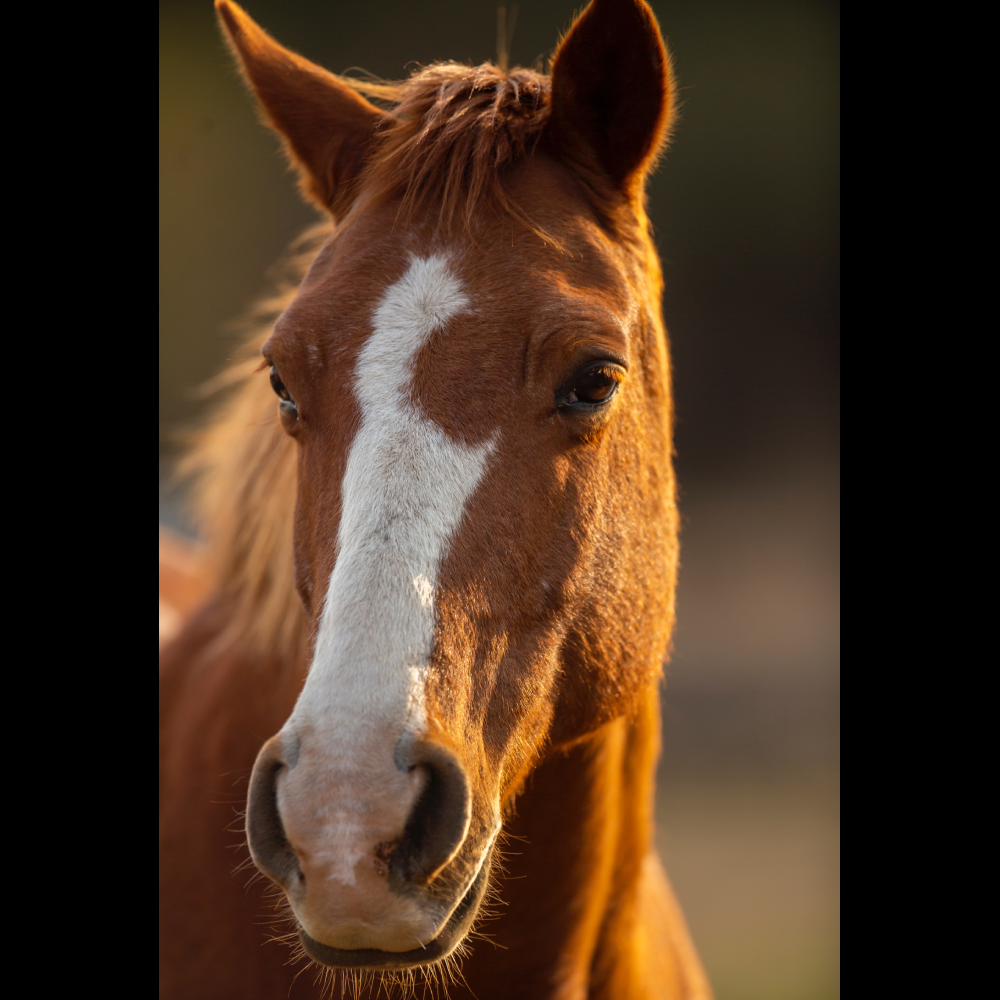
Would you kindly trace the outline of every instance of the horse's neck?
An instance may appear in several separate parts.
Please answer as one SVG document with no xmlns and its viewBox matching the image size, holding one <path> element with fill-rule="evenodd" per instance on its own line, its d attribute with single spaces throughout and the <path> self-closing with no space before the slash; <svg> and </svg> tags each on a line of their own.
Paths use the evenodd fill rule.
<svg viewBox="0 0 1000 1000">
<path fill-rule="evenodd" d="M 633 966 L 637 926 L 645 919 L 642 894 L 651 847 L 654 776 L 659 740 L 659 698 L 655 688 L 649 691 L 634 719 L 619 719 L 564 753 L 556 753 L 540 766 L 517 801 L 516 815 L 506 828 L 512 836 L 503 850 L 506 875 L 499 878 L 498 920 L 485 922 L 479 929 L 503 950 L 479 940 L 464 970 L 470 986 L 480 1000 L 495 996 L 570 997 L 617 995 L 624 966 Z"/>
</svg>

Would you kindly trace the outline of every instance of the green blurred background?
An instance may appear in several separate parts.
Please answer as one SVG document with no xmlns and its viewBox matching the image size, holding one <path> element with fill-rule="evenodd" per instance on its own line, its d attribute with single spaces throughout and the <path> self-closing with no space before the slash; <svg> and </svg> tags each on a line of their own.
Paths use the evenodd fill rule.
<svg viewBox="0 0 1000 1000">
<path fill-rule="evenodd" d="M 653 2 L 674 58 L 682 104 L 675 140 L 651 186 L 650 210 L 666 272 L 664 310 L 672 341 L 677 407 L 677 462 L 684 520 L 677 635 L 664 696 L 664 751 L 660 774 L 659 844 L 720 1000 L 818 999 L 839 996 L 838 298 L 839 4 L 826 2 Z M 314 215 L 299 199 L 273 136 L 260 126 L 215 27 L 210 0 L 160 3 L 160 482 L 168 482 L 179 430 L 196 422 L 205 404 L 196 389 L 219 368 L 235 344 L 231 323 L 264 288 L 266 269 Z M 472 1 L 248 0 L 247 10 L 283 43 L 336 72 L 356 66 L 388 79 L 406 75 L 410 63 L 447 59 L 482 61 L 496 56 L 496 3 Z M 529 65 L 547 56 L 573 17 L 573 2 L 520 2 L 511 62 Z M 182 489 L 161 486 L 160 521 L 188 531 Z"/>
</svg>

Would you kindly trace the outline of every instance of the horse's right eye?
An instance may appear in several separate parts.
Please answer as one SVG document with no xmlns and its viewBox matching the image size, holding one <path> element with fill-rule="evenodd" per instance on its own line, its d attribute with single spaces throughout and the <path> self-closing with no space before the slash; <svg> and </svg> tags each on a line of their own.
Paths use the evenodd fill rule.
<svg viewBox="0 0 1000 1000">
<path fill-rule="evenodd" d="M 273 389 L 279 398 L 279 410 L 283 425 L 290 431 L 292 426 L 298 419 L 299 415 L 297 405 L 278 375 L 276 368 L 273 365 L 270 369 L 270 382 Z"/>
<path fill-rule="evenodd" d="M 276 368 L 273 365 L 270 369 L 270 383 L 274 391 L 282 401 L 292 402 L 291 396 L 278 375 Z"/>
</svg>

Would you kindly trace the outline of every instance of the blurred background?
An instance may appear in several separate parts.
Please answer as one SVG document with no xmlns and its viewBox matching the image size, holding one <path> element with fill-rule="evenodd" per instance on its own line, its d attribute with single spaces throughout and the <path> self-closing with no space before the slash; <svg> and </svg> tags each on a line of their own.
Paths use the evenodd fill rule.
<svg viewBox="0 0 1000 1000">
<path fill-rule="evenodd" d="M 839 996 L 838 302 L 839 4 L 829 2 L 678 0 L 652 3 L 674 57 L 682 111 L 672 146 L 651 185 L 650 206 L 666 277 L 664 310 L 672 344 L 677 412 L 677 462 L 684 522 L 677 633 L 664 694 L 664 741 L 658 808 L 660 846 L 719 1000 L 817 1000 Z M 218 34 L 210 0 L 160 2 L 160 522 L 189 533 L 182 490 L 169 484 L 179 430 L 197 420 L 205 403 L 196 390 L 224 361 L 236 343 L 230 324 L 264 288 L 267 268 L 314 215 L 299 199 L 273 136 L 260 126 Z M 479 62 L 496 57 L 496 3 L 471 0 L 247 0 L 247 10 L 283 43 L 335 72 L 357 66 L 386 79 L 405 76 L 411 63 L 446 59 Z M 545 60 L 574 14 L 573 0 L 521 0 L 512 47 L 511 64 Z"/>
</svg>

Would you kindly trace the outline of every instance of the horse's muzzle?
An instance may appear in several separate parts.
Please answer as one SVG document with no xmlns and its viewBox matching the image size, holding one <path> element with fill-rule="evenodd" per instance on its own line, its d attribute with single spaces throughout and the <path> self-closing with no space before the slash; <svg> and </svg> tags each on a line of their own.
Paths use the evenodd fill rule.
<svg viewBox="0 0 1000 1000">
<path fill-rule="evenodd" d="M 300 940 L 307 955 L 316 962 L 336 968 L 398 970 L 423 966 L 439 960 L 450 954 L 466 935 L 474 921 L 489 882 L 492 851 L 491 846 L 473 882 L 439 934 L 424 946 L 404 952 L 392 952 L 373 949 L 341 949 L 330 947 L 314 940 L 299 926 L 298 931 Z"/>
<path fill-rule="evenodd" d="M 373 752 L 362 755 L 368 766 L 363 773 L 340 768 L 310 745 L 284 747 L 281 733 L 263 746 L 250 779 L 246 827 L 251 856 L 259 869 L 282 886 L 291 904 L 306 952 L 320 963 L 341 967 L 403 968 L 429 963 L 449 953 L 463 937 L 474 918 L 488 880 L 489 859 L 464 857 L 473 797 L 464 767 L 447 748 L 425 741 L 414 741 L 404 755 Z M 372 767 L 371 760 L 385 761 L 384 766 Z"/>
</svg>

